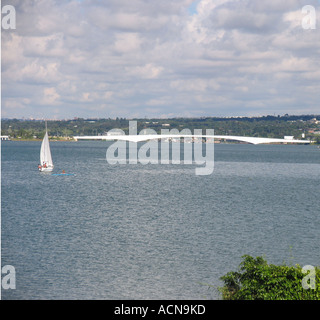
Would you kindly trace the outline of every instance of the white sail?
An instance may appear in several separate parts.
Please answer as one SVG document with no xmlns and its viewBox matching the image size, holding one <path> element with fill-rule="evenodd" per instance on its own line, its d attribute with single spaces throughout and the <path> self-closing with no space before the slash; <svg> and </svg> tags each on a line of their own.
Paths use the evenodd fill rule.
<svg viewBox="0 0 320 320">
<path fill-rule="evenodd" d="M 48 135 L 47 130 L 46 132 L 41 145 L 40 156 L 40 165 L 42 166 L 42 170 L 40 171 L 52 171 L 53 167 L 53 162 L 52 160 L 50 148 Z"/>
</svg>

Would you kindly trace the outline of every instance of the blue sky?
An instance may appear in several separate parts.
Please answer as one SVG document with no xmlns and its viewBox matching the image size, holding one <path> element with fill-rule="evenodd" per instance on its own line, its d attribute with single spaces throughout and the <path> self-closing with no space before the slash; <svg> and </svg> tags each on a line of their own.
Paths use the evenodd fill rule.
<svg viewBox="0 0 320 320">
<path fill-rule="evenodd" d="M 189 5 L 188 10 L 189 14 L 192 15 L 197 14 L 197 7 L 200 2 L 200 0 L 195 0 L 197 1 L 191 1 L 193 2 Z"/>
<path fill-rule="evenodd" d="M 270 114 L 319 114 L 320 74 L 320 5 L 318 0 L 257 1 L 253 0 L 178 0 L 174 1 L 126 0 L 15 0 L 7 1 L 3 0 L 1 5 L 10 4 L 15 6 L 17 14 L 17 30 L 2 30 L 2 117 L 63 119 L 77 117 L 149 117 L 254 116 Z M 305 30 L 300 26 L 303 18 L 301 10 L 304 5 L 313 5 L 317 11 L 317 30 Z"/>
</svg>

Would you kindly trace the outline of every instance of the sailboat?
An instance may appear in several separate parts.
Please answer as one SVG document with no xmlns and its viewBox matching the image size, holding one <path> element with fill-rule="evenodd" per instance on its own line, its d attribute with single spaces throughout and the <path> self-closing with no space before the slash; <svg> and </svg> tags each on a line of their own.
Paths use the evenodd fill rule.
<svg viewBox="0 0 320 320">
<path fill-rule="evenodd" d="M 51 154 L 47 129 L 47 122 L 46 124 L 46 132 L 41 145 L 40 154 L 40 164 L 38 167 L 40 172 L 50 172 L 52 171 L 54 167 L 52 159 Z"/>
</svg>

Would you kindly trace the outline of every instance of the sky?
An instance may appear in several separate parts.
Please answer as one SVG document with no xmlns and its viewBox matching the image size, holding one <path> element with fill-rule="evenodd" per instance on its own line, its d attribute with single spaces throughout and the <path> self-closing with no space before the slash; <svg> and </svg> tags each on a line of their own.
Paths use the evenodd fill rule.
<svg viewBox="0 0 320 320">
<path fill-rule="evenodd" d="M 12 4 L 16 10 L 16 30 L 2 30 L 2 99 L 1 118 L 69 119 L 74 117 L 93 118 L 147 118 L 255 116 L 293 114 L 320 114 L 320 1 L 316 0 L 174 0 L 10 0 L 3 0 L 1 5 Z M 301 12 L 304 5 L 312 5 L 316 10 L 316 29 L 303 29 L 301 23 L 305 15 Z"/>
</svg>

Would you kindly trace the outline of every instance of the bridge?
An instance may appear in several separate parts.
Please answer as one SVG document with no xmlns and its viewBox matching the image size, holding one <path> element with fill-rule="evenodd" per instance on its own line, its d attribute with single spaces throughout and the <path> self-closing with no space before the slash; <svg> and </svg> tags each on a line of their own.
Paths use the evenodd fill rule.
<svg viewBox="0 0 320 320">
<path fill-rule="evenodd" d="M 308 144 L 312 141 L 304 140 L 298 140 L 291 138 L 286 138 L 282 139 L 274 138 L 252 137 L 239 136 L 219 135 L 199 135 L 177 134 L 160 134 L 162 135 L 154 134 L 125 135 L 121 134 L 116 135 L 112 135 L 92 136 L 74 136 L 74 140 L 104 140 L 108 141 L 115 140 L 119 140 L 133 142 L 139 142 L 158 139 L 186 138 L 209 138 L 213 139 L 237 141 L 243 142 L 256 145 L 259 144 L 263 144 L 282 143 L 286 144 L 290 143 L 297 144 Z"/>
</svg>

